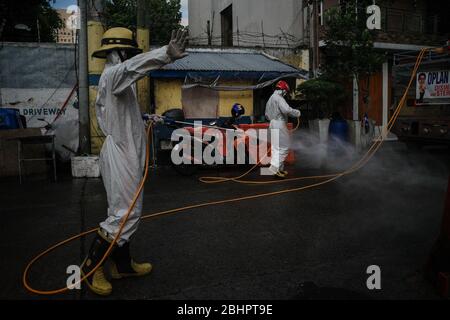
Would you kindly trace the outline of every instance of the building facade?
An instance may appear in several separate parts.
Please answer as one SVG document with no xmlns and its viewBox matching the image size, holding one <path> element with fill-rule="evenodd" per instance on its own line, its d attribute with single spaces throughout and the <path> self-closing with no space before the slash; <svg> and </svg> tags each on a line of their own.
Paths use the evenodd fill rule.
<svg viewBox="0 0 450 320">
<path fill-rule="evenodd" d="M 188 118 L 197 119 L 212 119 L 231 116 L 231 107 L 236 103 L 240 103 L 245 107 L 246 115 L 258 119 L 263 116 L 266 99 L 261 99 L 260 94 L 267 91 L 269 97 L 272 91 L 270 87 L 253 90 L 248 88 L 258 83 L 272 80 L 280 77 L 299 72 L 299 70 L 276 59 L 256 51 L 240 49 L 226 49 L 218 48 L 212 49 L 202 48 L 188 49 L 189 55 L 185 58 L 150 73 L 154 112 L 161 115 L 169 109 L 182 108 Z M 209 87 L 198 87 L 194 85 L 206 85 Z M 221 87 L 221 89 L 212 89 L 215 87 Z M 236 87 L 246 88 L 237 90 Z"/>
<path fill-rule="evenodd" d="M 63 23 L 63 27 L 57 30 L 56 42 L 58 43 L 67 44 L 72 44 L 76 43 L 76 30 L 67 28 L 67 21 L 71 14 L 67 13 L 65 9 L 57 9 L 58 14 Z"/>
<path fill-rule="evenodd" d="M 229 47 L 236 46 L 242 47 L 281 48 L 294 48 L 304 45 L 302 0 L 284 0 L 280 1 L 266 0 L 189 0 L 189 28 L 191 45 L 209 45 Z"/>
<path fill-rule="evenodd" d="M 450 9 L 448 1 L 442 0 L 433 1 L 419 0 L 378 0 L 373 2 L 381 8 L 381 29 L 375 31 L 376 37 L 375 47 L 380 49 L 397 50 L 409 50 L 426 45 L 431 46 L 440 45 L 447 40 L 450 27 L 450 19 L 448 19 L 448 10 Z M 324 0 L 318 1 L 318 18 L 321 37 L 323 36 L 323 29 L 327 19 L 322 19 L 322 11 L 325 15 L 328 9 L 345 5 L 349 1 L 337 0 Z"/>
<path fill-rule="evenodd" d="M 345 117 L 357 121 L 363 118 L 366 113 L 379 126 L 386 127 L 392 109 L 398 101 L 393 97 L 393 76 L 392 71 L 394 55 L 403 52 L 417 52 L 423 48 L 444 46 L 450 32 L 450 25 L 448 17 L 449 7 L 448 1 L 442 0 L 435 1 L 415 0 L 379 0 L 373 2 L 381 8 L 381 30 L 374 30 L 375 36 L 374 48 L 385 55 L 385 61 L 377 72 L 371 76 L 369 80 L 362 79 L 359 84 L 353 84 L 353 96 L 348 102 Z M 326 62 L 323 55 L 326 45 L 322 35 L 326 24 L 326 19 L 322 19 L 319 15 L 325 14 L 328 9 L 345 5 L 349 1 L 337 0 L 317 1 L 318 41 L 317 45 L 320 49 L 317 58 L 317 67 Z M 367 90 L 360 90 L 367 87 L 367 80 L 370 85 Z M 310 15 L 310 19 L 314 19 L 314 15 Z M 371 96 L 368 100 L 366 95 Z"/>
</svg>

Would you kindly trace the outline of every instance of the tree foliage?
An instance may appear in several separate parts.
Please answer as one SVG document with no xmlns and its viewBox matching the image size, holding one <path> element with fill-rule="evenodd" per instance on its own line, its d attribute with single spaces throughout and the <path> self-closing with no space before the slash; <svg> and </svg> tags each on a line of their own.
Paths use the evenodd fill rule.
<svg viewBox="0 0 450 320">
<path fill-rule="evenodd" d="M 181 16 L 181 5 L 180 0 L 145 0 L 146 13 L 145 18 L 146 24 L 150 30 L 150 43 L 160 45 L 168 43 L 170 39 L 172 30 L 180 28 Z M 124 27 L 132 29 L 136 29 L 137 23 L 137 0 L 109 0 L 106 2 L 104 15 L 106 24 L 108 28 L 113 27 Z"/>
<path fill-rule="evenodd" d="M 57 29 L 61 28 L 63 24 L 57 12 L 50 5 L 50 0 L 28 0 L 25 5 L 22 1 L 12 0 L 2 0 L 0 7 L 0 25 L 5 24 L 1 33 L 1 41 L 25 42 L 23 41 L 31 42 L 40 40 L 42 42 L 54 42 L 56 39 L 56 33 Z"/>
<path fill-rule="evenodd" d="M 297 87 L 297 93 L 301 95 L 305 99 L 314 106 L 315 114 L 316 112 L 317 117 L 322 118 L 330 116 L 334 110 L 334 106 L 343 99 L 345 95 L 345 91 L 342 85 L 336 82 L 327 80 L 322 77 L 309 80 L 302 83 Z"/>
<path fill-rule="evenodd" d="M 136 29 L 137 1 L 135 0 L 110 0 L 105 3 L 104 13 L 105 23 L 108 28 L 115 27 L 123 27 L 132 29 Z"/>
<path fill-rule="evenodd" d="M 326 56 L 323 71 L 328 78 L 339 79 L 350 79 L 354 76 L 358 79 L 368 76 L 372 74 L 379 69 L 384 57 L 375 50 L 373 45 L 375 36 L 374 31 L 368 30 L 366 24 L 367 19 L 366 8 L 373 2 L 366 0 L 361 0 L 357 1 L 345 1 L 341 7 L 332 8 L 327 11 L 326 16 L 326 21 L 324 29 L 324 38 L 326 45 L 325 54 Z"/>
</svg>

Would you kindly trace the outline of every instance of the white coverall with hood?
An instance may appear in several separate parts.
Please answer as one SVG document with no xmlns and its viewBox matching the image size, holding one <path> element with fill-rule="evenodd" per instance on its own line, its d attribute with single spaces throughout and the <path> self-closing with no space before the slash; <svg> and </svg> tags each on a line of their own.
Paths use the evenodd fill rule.
<svg viewBox="0 0 450 320">
<path fill-rule="evenodd" d="M 301 112 L 290 107 L 284 98 L 282 90 L 276 90 L 272 95 L 268 102 L 267 102 L 265 115 L 268 120 L 270 120 L 270 130 L 277 130 L 279 134 L 279 143 L 272 141 L 271 146 L 271 162 L 270 171 L 274 173 L 284 170 L 284 162 L 289 153 L 290 143 L 290 134 L 287 125 L 288 117 L 300 117 Z"/>
<path fill-rule="evenodd" d="M 146 148 L 147 141 L 145 128 L 136 94 L 136 81 L 146 76 L 149 71 L 158 69 L 171 62 L 170 58 L 167 54 L 167 46 L 138 55 L 122 63 L 119 54 L 114 51 L 107 54 L 107 61 L 99 82 L 96 103 L 96 112 L 98 123 L 106 138 L 100 154 L 100 168 L 107 194 L 108 208 L 108 218 L 100 224 L 101 228 L 108 233 L 110 237 L 114 237 L 118 232 L 122 219 L 126 214 L 142 178 L 145 164 Z M 136 231 L 142 211 L 143 200 L 142 193 L 131 213 L 118 242 L 119 247 L 129 241 L 132 234 Z"/>
</svg>

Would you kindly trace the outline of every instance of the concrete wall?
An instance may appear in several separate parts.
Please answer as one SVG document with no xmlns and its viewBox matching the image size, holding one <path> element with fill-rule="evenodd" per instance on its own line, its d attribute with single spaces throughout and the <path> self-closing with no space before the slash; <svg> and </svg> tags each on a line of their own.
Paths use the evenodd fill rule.
<svg viewBox="0 0 450 320">
<path fill-rule="evenodd" d="M 224 117 L 230 117 L 231 115 L 230 111 L 232 107 L 235 103 L 239 103 L 244 106 L 246 111 L 245 116 L 253 116 L 253 90 L 248 90 L 246 91 L 223 91 L 219 92 L 219 116 Z M 242 86 L 251 85 L 251 82 L 239 81 L 231 81 L 224 83 L 224 85 L 237 86 Z"/>
<path fill-rule="evenodd" d="M 48 121 L 52 121 L 61 108 L 76 83 L 74 45 L 25 43 L 2 43 L 0 50 L 0 107 L 17 108 L 26 117 L 29 127 L 40 127 L 46 124 L 37 118 L 43 118 Z M 74 98 L 73 96 L 71 101 L 73 105 Z"/>
<path fill-rule="evenodd" d="M 303 23 L 302 0 L 283 0 L 279 1 L 267 0 L 189 0 L 189 29 L 191 38 L 190 45 L 207 45 L 207 21 L 210 20 L 213 31 L 213 45 L 221 45 L 221 12 L 232 4 L 233 6 L 233 20 L 234 46 L 245 46 L 249 47 L 260 46 L 271 47 L 293 47 L 299 45 L 303 38 Z M 262 36 L 262 22 L 265 36 L 264 42 Z M 239 25 L 239 42 L 237 35 Z"/>
<path fill-rule="evenodd" d="M 5 43 L 0 46 L 0 107 L 19 109 L 20 113 L 26 118 L 28 128 L 40 128 L 45 126 L 46 122 L 38 120 L 42 119 L 53 124 L 51 133 L 55 134 L 56 151 L 62 159 L 69 159 L 72 154 L 67 148 L 76 151 L 78 147 L 78 111 L 76 103 L 76 91 L 68 99 L 76 83 L 75 62 L 75 46 L 71 45 L 44 43 Z M 53 123 L 67 99 L 68 103 L 58 120 Z"/>
<path fill-rule="evenodd" d="M 154 79 L 154 93 L 155 97 L 156 113 L 160 115 L 166 111 L 173 108 L 182 108 L 182 90 L 183 80 L 179 79 L 168 80 L 166 79 Z M 253 115 L 253 91 L 219 91 L 219 116 L 224 117 L 230 116 L 231 107 L 236 103 L 240 103 L 245 107 L 247 116 Z M 225 81 L 220 84 L 223 85 L 228 85 L 241 86 L 250 85 L 253 83 L 246 81 Z"/>
<path fill-rule="evenodd" d="M 181 98 L 182 96 L 181 91 L 181 87 L 183 84 L 183 79 L 154 79 L 154 97 L 156 109 L 156 113 L 160 115 L 166 111 L 173 108 L 182 108 Z"/>
</svg>

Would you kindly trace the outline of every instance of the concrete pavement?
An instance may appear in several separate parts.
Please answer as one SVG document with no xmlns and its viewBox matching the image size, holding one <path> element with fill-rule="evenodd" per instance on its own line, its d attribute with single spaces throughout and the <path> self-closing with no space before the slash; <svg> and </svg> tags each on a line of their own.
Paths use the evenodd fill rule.
<svg viewBox="0 0 450 320">
<path fill-rule="evenodd" d="M 300 282 L 312 282 L 323 290 L 305 294 L 315 298 L 434 299 L 438 298 L 432 287 L 422 278 L 420 272 L 439 230 L 450 167 L 450 152 L 444 148 L 408 149 L 401 141 L 386 144 L 366 167 L 354 174 L 316 189 L 256 200 L 196 209 L 142 222 L 134 240 L 132 250 L 137 260 L 150 260 L 154 265 L 154 272 L 146 278 L 114 281 L 112 299 L 289 299 L 301 298 Z M 34 255 L 53 244 L 79 232 L 96 226 L 106 213 L 106 196 L 101 180 L 74 180 L 65 175 L 56 183 L 34 176 L 20 186 L 14 178 L 0 179 L 2 251 L 0 299 L 102 299 L 84 289 L 57 296 L 41 297 L 28 293 L 21 284 L 21 277 L 25 265 Z M 181 177 L 169 167 L 160 167 L 150 175 L 145 189 L 143 210 L 146 214 L 197 203 L 285 189 L 306 184 L 301 182 L 264 186 L 253 186 L 233 184 L 207 185 L 201 183 L 194 177 Z M 85 253 L 92 236 L 61 248 L 36 264 L 30 275 L 30 281 L 36 288 L 54 289 L 65 285 L 65 270 L 69 264 L 78 264 Z M 298 154 L 298 164 L 290 170 L 293 176 L 314 174 L 334 171 L 333 165 L 304 161 Z M 366 267 L 379 264 L 382 271 L 382 290 L 373 293 L 366 288 Z M 207 170 L 198 174 L 235 176 L 239 169 Z"/>
</svg>

